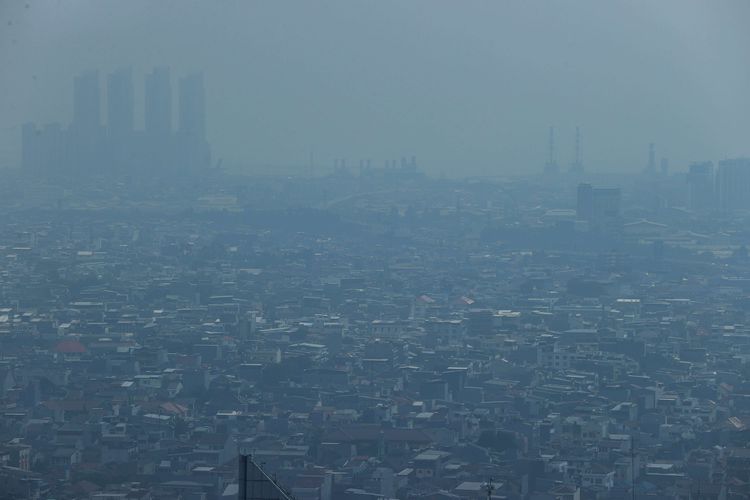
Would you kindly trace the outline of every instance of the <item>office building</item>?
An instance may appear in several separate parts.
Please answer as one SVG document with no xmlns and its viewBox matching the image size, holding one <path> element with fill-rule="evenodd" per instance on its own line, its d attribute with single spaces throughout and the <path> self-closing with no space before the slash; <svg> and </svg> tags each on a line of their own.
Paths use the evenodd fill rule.
<svg viewBox="0 0 750 500">
<path fill-rule="evenodd" d="M 106 89 L 106 127 L 101 124 L 101 96 L 98 72 L 92 71 L 77 76 L 74 81 L 73 108 L 73 119 L 67 128 L 55 123 L 39 126 L 33 123 L 25 123 L 21 129 L 22 166 L 26 171 L 64 176 L 120 173 L 140 175 L 191 171 L 195 172 L 210 165 L 210 148 L 205 137 L 206 121 L 205 92 L 201 73 L 180 80 L 180 110 L 179 130 L 175 133 L 172 126 L 172 94 L 169 68 L 154 68 L 145 78 L 145 130 L 137 130 L 135 124 L 135 100 L 132 70 L 120 69 L 108 75 Z"/>
<path fill-rule="evenodd" d="M 609 227 L 618 222 L 620 218 L 621 190 L 618 188 L 595 188 L 591 184 L 583 183 L 578 185 L 577 194 L 577 218 L 588 221 L 593 227 Z"/>
<path fill-rule="evenodd" d="M 750 178 L 750 158 L 741 158 L 737 159 L 730 159 L 719 162 L 717 176 L 717 191 L 720 209 L 725 210 L 750 209 Z"/>
</svg>

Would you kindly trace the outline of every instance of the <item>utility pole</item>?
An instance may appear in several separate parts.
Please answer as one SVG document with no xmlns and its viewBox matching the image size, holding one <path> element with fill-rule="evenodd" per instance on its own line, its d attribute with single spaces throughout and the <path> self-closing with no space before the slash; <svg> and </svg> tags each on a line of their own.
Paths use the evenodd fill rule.
<svg viewBox="0 0 750 500">
<path fill-rule="evenodd" d="M 494 478 L 490 477 L 486 485 L 487 496 L 487 500 L 491 500 L 493 491 L 495 490 L 495 486 L 493 484 L 493 479 Z"/>
<path fill-rule="evenodd" d="M 634 438 L 634 434 L 635 428 L 631 432 L 631 474 L 631 482 L 632 500 L 636 500 L 635 483 L 635 453 Z"/>
</svg>

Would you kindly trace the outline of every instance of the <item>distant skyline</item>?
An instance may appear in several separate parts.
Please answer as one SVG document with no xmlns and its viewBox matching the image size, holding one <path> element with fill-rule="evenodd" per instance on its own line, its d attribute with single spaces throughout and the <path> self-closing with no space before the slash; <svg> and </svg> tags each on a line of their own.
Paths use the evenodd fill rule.
<svg viewBox="0 0 750 500">
<path fill-rule="evenodd" d="M 73 117 L 73 77 L 88 70 L 99 70 L 101 90 L 101 123 L 106 123 L 107 74 L 130 67 L 134 78 L 135 128 L 143 128 L 143 78 L 155 66 L 169 66 L 172 75 L 204 72 L 207 136 L 217 157 L 229 164 L 307 164 L 312 152 L 318 165 L 331 166 L 335 158 L 346 158 L 349 166 L 369 157 L 374 163 L 416 155 L 420 166 L 435 175 L 541 173 L 548 156 L 548 128 L 555 126 L 556 160 L 564 171 L 574 159 L 575 127 L 580 126 L 584 166 L 590 171 L 640 171 L 646 166 L 649 142 L 655 142 L 657 158 L 669 157 L 671 170 L 684 170 L 689 162 L 750 155 L 750 67 L 748 63 L 750 2 L 739 0 L 713 2 L 673 0 L 447 2 L 438 0 L 353 2 L 345 0 L 306 2 L 91 1 L 33 2 L 6 0 L 0 6 L 0 167 L 19 166 L 21 126 L 25 121 L 69 123 Z"/>
<path fill-rule="evenodd" d="M 102 175 L 139 175 L 160 173 L 170 175 L 206 170 L 211 166 L 211 152 L 205 136 L 206 104 L 202 73 L 195 73 L 179 78 L 177 116 L 178 125 L 174 129 L 173 86 L 169 68 L 157 67 L 144 77 L 143 127 L 137 127 L 134 120 L 135 106 L 133 74 L 129 69 L 120 69 L 106 76 L 106 96 L 102 99 L 102 79 L 97 71 L 88 71 L 74 77 L 73 106 L 73 118 L 70 124 L 56 122 L 46 123 L 24 122 L 22 129 L 21 146 L 22 150 L 21 169 L 38 176 Z M 102 121 L 102 100 L 106 101 L 106 118 Z"/>
</svg>

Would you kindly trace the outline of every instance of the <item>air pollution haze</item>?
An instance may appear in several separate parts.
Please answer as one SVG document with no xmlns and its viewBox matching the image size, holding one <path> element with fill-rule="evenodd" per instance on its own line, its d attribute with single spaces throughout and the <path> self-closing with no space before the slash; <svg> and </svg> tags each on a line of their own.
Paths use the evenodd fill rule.
<svg viewBox="0 0 750 500">
<path fill-rule="evenodd" d="M 645 165 L 647 144 L 654 141 L 674 165 L 750 154 L 750 67 L 748 63 L 750 4 L 744 1 L 498 1 L 455 2 L 441 1 L 200 2 L 196 1 L 5 1 L 0 4 L 0 110 L 0 165 L 15 168 L 20 163 L 19 126 L 26 121 L 67 123 L 72 115 L 72 84 L 75 74 L 96 69 L 103 75 L 119 68 L 133 68 L 137 102 L 143 101 L 141 78 L 155 66 L 168 66 L 175 76 L 201 70 L 205 75 L 208 115 L 207 133 L 214 150 L 234 169 L 247 172 L 260 165 L 307 165 L 311 159 L 327 166 L 337 158 L 391 159 L 415 154 L 427 171 L 439 175 L 513 175 L 535 172 L 546 159 L 547 128 L 555 126 L 560 161 L 572 161 L 575 126 L 580 127 L 587 165 L 595 171 L 636 171 Z"/>
<path fill-rule="evenodd" d="M 747 500 L 750 494 L 750 0 L 634 0 L 310 0 L 298 1 L 132 0 L 0 1 L 0 500 Z"/>
</svg>

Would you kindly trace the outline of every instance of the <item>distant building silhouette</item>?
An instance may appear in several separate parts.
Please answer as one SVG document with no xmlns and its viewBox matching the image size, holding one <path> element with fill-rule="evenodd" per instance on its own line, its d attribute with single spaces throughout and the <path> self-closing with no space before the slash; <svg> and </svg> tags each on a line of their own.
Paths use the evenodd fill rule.
<svg viewBox="0 0 750 500">
<path fill-rule="evenodd" d="M 721 160 L 718 165 L 717 180 L 716 178 L 719 206 L 723 210 L 750 209 L 750 178 L 750 159 L 748 158 Z"/>
<path fill-rule="evenodd" d="M 100 82 L 98 72 L 92 71 L 81 74 L 74 79 L 73 107 L 73 120 L 67 128 L 55 123 L 45 125 L 40 128 L 33 122 L 22 126 L 22 167 L 29 172 L 50 175 L 85 175 L 111 173 L 131 174 L 141 176 L 162 173 L 190 173 L 209 167 L 211 162 L 210 148 L 206 139 L 206 114 L 203 76 L 198 73 L 180 79 L 179 126 L 177 132 L 173 132 L 172 91 L 169 68 L 161 67 L 155 69 L 145 77 L 144 107 L 144 131 L 135 129 L 135 103 L 132 70 L 120 69 L 107 76 L 106 111 L 106 126 L 102 126 Z"/>
<path fill-rule="evenodd" d="M 582 220 L 588 221 L 591 226 L 602 228 L 612 228 L 620 219 L 621 191 L 619 188 L 595 188 L 591 184 L 583 183 L 578 185 L 577 194 L 577 217 Z"/>
</svg>

